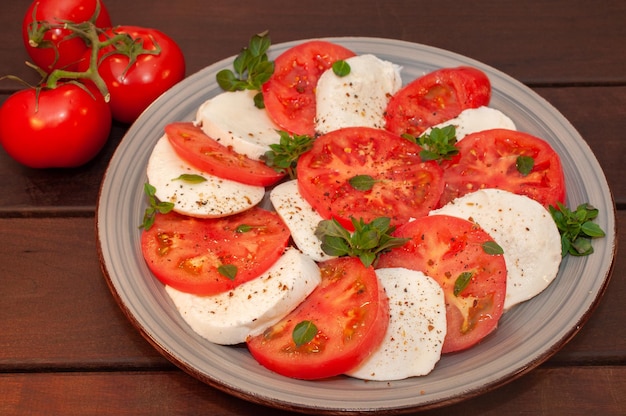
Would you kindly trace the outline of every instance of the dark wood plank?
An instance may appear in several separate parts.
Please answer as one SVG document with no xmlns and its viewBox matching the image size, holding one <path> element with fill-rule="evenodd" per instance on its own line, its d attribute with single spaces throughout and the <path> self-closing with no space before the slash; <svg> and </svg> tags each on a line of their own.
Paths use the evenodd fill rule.
<svg viewBox="0 0 626 416">
<path fill-rule="evenodd" d="M 132 2 L 121 0 L 106 0 L 114 24 L 129 24 L 159 28 L 180 43 L 187 58 L 190 74 L 215 61 L 232 55 L 245 45 L 252 34 L 269 28 L 275 43 L 306 38 L 336 36 L 365 36 L 394 38 L 436 46 L 478 59 L 530 84 L 575 83 L 625 83 L 626 56 L 621 52 L 626 34 L 626 5 L 620 1 L 598 3 L 585 1 L 482 2 L 478 5 L 457 0 L 373 2 L 365 3 L 358 1 L 307 0 L 295 2 L 265 1 L 262 6 L 257 2 L 245 2 L 190 0 L 177 3 L 175 8 L 165 3 L 146 7 L 144 2 Z M 3 12 L 0 16 L 0 25 L 3 29 L 3 42 L 0 46 L 0 74 L 16 74 L 32 80 L 37 78 L 22 64 L 27 57 L 21 42 L 21 20 L 29 2 L 12 0 L 3 2 Z M 334 11 L 329 19 L 328 9 Z"/>
<path fill-rule="evenodd" d="M 100 182 L 109 160 L 125 131 L 125 126 L 115 123 L 108 143 L 101 153 L 91 162 L 83 167 L 74 169 L 53 169 L 39 170 L 26 168 L 13 161 L 0 147 L 0 175 L 3 179 L 0 183 L 0 216 L 22 216 L 35 213 L 50 215 L 67 210 L 79 210 L 88 212 L 95 206 Z M 540 88 L 535 90 L 554 105 L 572 124 L 589 144 L 601 164 L 617 203 L 626 207 L 626 164 L 622 162 L 626 143 L 621 134 L 626 116 L 626 106 L 616 104 L 626 102 L 626 87 L 567 88 Z"/>
<path fill-rule="evenodd" d="M 265 415 L 286 416 L 294 413 L 283 411 L 237 399 L 206 385 L 179 371 L 170 372 L 92 373 L 0 374 L 0 413 L 6 416 L 29 414 L 98 415 L 152 415 L 156 414 L 179 415 L 203 414 L 210 415 Z M 489 393 L 449 406 L 412 414 L 427 416 L 441 416 L 454 414 L 492 416 L 511 414 L 546 415 L 588 415 L 588 409 L 593 409 L 597 414 L 605 416 L 622 415 L 626 412 L 626 367 L 576 367 L 539 369 Z"/>
<path fill-rule="evenodd" d="M 603 169 L 616 203 L 623 208 L 626 207 L 626 163 L 622 160 L 626 154 L 626 142 L 622 136 L 626 118 L 626 106 L 618 104 L 626 102 L 626 87 L 590 87 L 588 88 L 540 88 L 534 90 L 546 99 L 571 122 L 591 148 Z"/>
<path fill-rule="evenodd" d="M 0 320 L 2 327 L 0 334 L 0 367 L 5 371 L 30 371 L 34 369 L 67 368 L 138 367 L 171 366 L 139 334 L 124 316 L 109 291 L 98 265 L 93 218 L 45 218 L 41 219 L 0 219 L 0 241 L 10 242 L 0 252 L 1 275 L 3 295 L 0 299 Z"/>
<path fill-rule="evenodd" d="M 0 217 L 21 216 L 57 216 L 70 214 L 77 215 L 94 215 L 100 184 L 104 173 L 116 148 L 127 129 L 125 125 L 114 123 L 107 143 L 100 153 L 91 161 L 81 167 L 69 169 L 34 169 L 23 166 L 9 157 L 0 145 L 0 204 Z"/>
<path fill-rule="evenodd" d="M 4 295 L 0 298 L 0 322 L 4 323 L 0 336 L 0 371 L 15 371 L 57 368 L 123 368 L 160 367 L 169 365 L 139 334 L 126 319 L 111 295 L 99 268 L 94 237 L 94 223 L 92 218 L 48 218 L 28 219 L 0 219 L 0 241 L 11 242 L 0 249 L 0 260 Z M 626 245 L 619 248 L 612 280 L 600 305 L 582 330 L 566 347 L 551 360 L 552 364 L 575 363 L 613 363 L 626 361 L 626 312 L 622 302 L 626 295 Z M 626 237 L 626 211 L 619 211 L 618 217 L 622 242 Z"/>
</svg>

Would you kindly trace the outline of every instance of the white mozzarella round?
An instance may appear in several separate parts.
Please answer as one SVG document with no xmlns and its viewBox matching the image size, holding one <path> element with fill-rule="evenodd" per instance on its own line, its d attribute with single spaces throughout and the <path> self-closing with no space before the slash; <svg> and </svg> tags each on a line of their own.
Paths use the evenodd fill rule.
<svg viewBox="0 0 626 416">
<path fill-rule="evenodd" d="M 560 234 L 549 212 L 539 203 L 528 197 L 497 189 L 483 189 L 458 198 L 439 209 L 431 211 L 431 215 L 438 214 L 445 214 L 469 219 L 482 227 L 503 248 L 505 261 L 507 268 L 507 282 L 504 308 L 506 309 L 535 296 L 545 289 L 555 278 L 558 272 L 561 260 L 561 243 Z"/>
<path fill-rule="evenodd" d="M 446 121 L 433 127 L 440 128 L 451 125 L 455 126 L 456 140 L 459 141 L 469 134 L 482 131 L 499 128 L 503 129 L 516 130 L 515 123 L 507 116 L 499 110 L 485 106 L 467 109 L 463 111 L 455 118 Z M 429 127 L 423 134 L 428 134 L 431 130 Z"/>
<path fill-rule="evenodd" d="M 194 332 L 214 343 L 225 345 L 232 345 L 244 342 L 248 336 L 261 334 L 265 329 L 281 320 L 305 299 L 321 281 L 319 268 L 314 261 L 294 248 L 288 248 L 285 252 L 270 269 L 257 278 L 243 284 L 228 292 L 211 296 L 200 296 L 182 292 L 166 285 L 166 290 L 180 314 Z"/>
<path fill-rule="evenodd" d="M 225 146 L 231 146 L 235 152 L 245 155 L 251 159 L 258 160 L 270 149 L 268 145 L 280 142 L 280 137 L 278 133 L 279 127 L 270 119 L 265 110 L 255 107 L 253 97 L 258 92 L 250 90 L 224 92 L 204 102 L 198 109 L 195 121 L 208 136 Z"/>
<path fill-rule="evenodd" d="M 295 245 L 305 254 L 309 256 L 316 261 L 323 261 L 333 257 L 324 253 L 321 247 L 322 243 L 315 235 L 315 231 L 319 222 L 324 220 L 315 210 L 301 195 L 298 189 L 297 180 L 291 180 L 278 185 L 270 192 L 270 200 L 275 210 L 288 227 Z"/>
<path fill-rule="evenodd" d="M 377 350 L 364 362 L 346 375 L 362 379 L 383 381 L 398 380 L 414 376 L 422 376 L 432 371 L 441 356 L 442 347 L 447 330 L 445 301 L 443 291 L 436 281 L 420 272 L 403 268 L 384 268 L 375 271 L 389 298 L 390 320 L 384 340 Z"/>
<path fill-rule="evenodd" d="M 381 60 L 372 54 L 365 54 L 352 57 L 345 60 L 350 65 L 350 73 L 342 77 L 335 74 L 332 69 L 325 71 L 318 80 L 316 91 L 316 131 L 321 134 L 345 127 L 363 126 L 378 128 L 384 128 L 384 112 L 390 97 L 401 88 L 402 83 L 399 66 L 390 62 Z"/>
<path fill-rule="evenodd" d="M 220 178 L 197 169 L 178 156 L 165 135 L 157 142 L 148 161 L 147 172 L 148 181 L 156 190 L 156 197 L 161 201 L 174 202 L 174 211 L 186 215 L 203 218 L 220 217 L 244 211 L 256 205 L 264 198 L 265 187 L 254 186 Z M 206 181 L 194 183 L 178 179 L 183 174 L 202 176 Z"/>
</svg>

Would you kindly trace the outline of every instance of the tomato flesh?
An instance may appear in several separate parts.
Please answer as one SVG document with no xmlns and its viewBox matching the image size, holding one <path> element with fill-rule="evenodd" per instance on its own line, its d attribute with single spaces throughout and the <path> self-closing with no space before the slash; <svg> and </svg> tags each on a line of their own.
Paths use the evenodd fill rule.
<svg viewBox="0 0 626 416">
<path fill-rule="evenodd" d="M 271 267 L 283 252 L 289 240 L 290 234 L 288 229 L 276 213 L 256 207 L 229 217 L 214 219 L 199 219 L 172 213 L 157 215 L 153 226 L 148 230 L 143 232 L 141 241 L 143 255 L 151 271 L 161 282 L 178 290 L 199 295 L 212 295 L 230 290 L 257 277 Z M 236 275 L 230 277 L 223 272 L 224 267 L 235 267 Z"/>
<path fill-rule="evenodd" d="M 463 67 L 438 69 L 412 81 L 392 96 L 388 104 L 385 114 L 386 129 L 398 135 L 409 134 L 417 137 L 428 128 L 457 116 L 465 109 L 483 106 L 489 103 L 491 95 L 491 84 L 486 74 L 477 68 L 461 66 Z"/>
<path fill-rule="evenodd" d="M 377 267 L 402 267 L 423 272 L 437 281 L 443 289 L 446 302 L 447 324 L 447 332 L 444 342 L 442 354 L 466 349 L 474 345 L 495 329 L 502 314 L 506 291 L 506 267 L 503 255 L 487 254 L 483 248 L 483 243 L 494 241 L 487 233 L 474 223 L 463 219 L 445 215 L 434 215 L 419 218 L 398 228 L 393 234 L 398 237 L 411 238 L 409 242 L 380 256 Z M 470 273 L 471 279 L 465 288 L 456 296 L 454 292 L 455 282 L 465 273 Z"/>
<path fill-rule="evenodd" d="M 486 188 L 496 188 L 527 196 L 547 207 L 551 205 L 556 206 L 557 202 L 564 202 L 566 190 L 564 174 L 559 156 L 549 144 L 543 140 L 524 132 L 501 129 L 493 129 L 468 135 L 456 145 L 460 153 L 452 159 L 442 162 L 443 174 L 445 186 L 440 203 L 442 205 L 475 190 Z M 534 159 L 534 165 L 529 174 L 522 174 L 517 167 L 517 160 L 521 155 Z"/>
<path fill-rule="evenodd" d="M 166 125 L 165 130 L 167 137 L 178 155 L 190 164 L 203 171 L 222 178 L 231 180 L 246 184 L 258 186 L 267 186 L 275 183 L 285 176 L 260 161 L 254 160 L 236 152 L 229 147 L 224 146 L 204 133 L 201 128 L 190 122 L 177 122 Z"/>
<path fill-rule="evenodd" d="M 389 304 L 383 288 L 379 283 L 372 267 L 366 268 L 357 258 L 343 257 L 319 264 L 323 282 L 291 314 L 259 335 L 249 338 L 247 344 L 253 357 L 265 367 L 281 375 L 302 379 L 317 379 L 330 377 L 345 373 L 364 361 L 382 341 L 388 326 L 389 316 Z M 302 321 L 311 321 L 317 328 L 317 333 L 310 341 L 297 346 L 292 335 L 294 327 Z"/>
<path fill-rule="evenodd" d="M 369 222 L 378 217 L 390 217 L 392 225 L 399 225 L 413 218 L 425 215 L 436 206 L 443 190 L 442 171 L 435 162 L 423 162 L 419 156 L 420 147 L 400 137 L 383 130 L 364 127 L 351 127 L 334 131 L 317 138 L 311 150 L 303 155 L 298 161 L 297 172 L 299 189 L 303 197 L 325 218 L 334 218 L 347 228 L 352 230 L 351 217 Z M 372 186 L 368 189 L 360 188 L 354 184 L 354 177 L 371 178 Z"/>
<path fill-rule="evenodd" d="M 281 128 L 293 134 L 314 136 L 315 132 L 315 124 L 316 106 L 315 89 L 319 78 L 323 72 L 330 68 L 335 61 L 346 59 L 356 54 L 341 45 L 319 40 L 315 40 L 299 44 L 285 51 L 274 60 L 275 69 L 273 75 L 263 86 L 263 95 L 265 106 L 270 117 Z"/>
</svg>

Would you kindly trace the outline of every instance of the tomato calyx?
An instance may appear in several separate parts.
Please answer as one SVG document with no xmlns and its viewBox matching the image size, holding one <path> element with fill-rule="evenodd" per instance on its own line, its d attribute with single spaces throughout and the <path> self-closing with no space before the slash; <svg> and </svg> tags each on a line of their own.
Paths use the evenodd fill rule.
<svg viewBox="0 0 626 416">
<path fill-rule="evenodd" d="M 98 1 L 93 15 L 89 20 L 82 22 L 63 21 L 59 23 L 53 23 L 43 20 L 35 20 L 35 14 L 28 30 L 30 46 L 44 48 L 55 48 L 55 62 L 58 57 L 57 45 L 44 39 L 44 35 L 50 30 L 62 29 L 71 32 L 63 40 L 67 40 L 77 37 L 81 38 L 90 48 L 89 65 L 84 71 L 74 71 L 58 68 L 49 73 L 33 64 L 28 65 L 37 70 L 43 77 L 42 84 L 51 89 L 56 88 L 60 80 L 89 80 L 96 86 L 104 98 L 106 102 L 110 102 L 110 94 L 106 83 L 98 71 L 99 64 L 102 59 L 114 54 L 120 54 L 129 57 L 129 62 L 125 72 L 135 63 L 140 55 L 157 55 L 161 54 L 161 48 L 153 37 L 149 39 L 153 45 L 153 49 L 144 49 L 144 38 L 134 38 L 126 33 L 118 33 L 112 28 L 113 36 L 107 35 L 106 31 L 96 26 L 95 22 L 100 12 L 100 2 Z M 100 50 L 113 46 L 113 49 L 99 58 Z M 100 38 L 105 35 L 104 39 Z"/>
<path fill-rule="evenodd" d="M 68 21 L 62 21 L 62 24 L 52 24 L 47 21 L 41 21 L 36 18 L 37 14 L 38 4 L 36 4 L 31 15 L 33 20 L 28 27 L 28 42 L 31 47 L 50 48 L 54 49 L 55 56 L 54 63 L 56 63 L 60 57 L 58 49 L 55 43 L 45 39 L 44 37 L 47 32 L 55 28 L 60 28 L 67 29 L 66 25 L 70 25 L 75 23 Z M 97 0 L 94 13 L 87 21 L 91 23 L 95 26 L 98 17 L 101 11 L 101 2 Z M 72 31 L 64 40 L 70 39 L 79 35 Z"/>
<path fill-rule="evenodd" d="M 110 56 L 120 54 L 128 57 L 129 61 L 122 74 L 126 74 L 128 71 L 141 55 L 159 55 L 161 52 L 161 48 L 156 40 L 153 36 L 149 35 L 149 40 L 153 45 L 153 49 L 144 49 L 144 39 L 140 37 L 134 38 L 127 33 L 118 33 L 115 28 L 110 31 L 115 35 L 100 43 L 102 48 L 109 45 L 114 47 L 114 49 L 104 54 L 100 59 L 101 61 Z"/>
<path fill-rule="evenodd" d="M 50 89 L 56 88 L 61 80 L 71 80 L 75 82 L 79 80 L 90 80 L 98 89 L 104 98 L 106 103 L 111 99 L 106 84 L 98 72 L 98 52 L 100 48 L 104 47 L 104 43 L 99 40 L 100 29 L 97 28 L 93 22 L 89 21 L 78 23 L 67 22 L 62 24 L 51 24 L 45 21 L 37 21 L 38 27 L 45 29 L 44 32 L 56 28 L 63 28 L 71 31 L 72 35 L 79 36 L 91 45 L 90 64 L 88 68 L 84 71 L 70 71 L 62 69 L 55 69 L 49 75 L 42 69 L 33 64 L 26 63 L 37 70 L 43 78 L 40 84 Z"/>
</svg>

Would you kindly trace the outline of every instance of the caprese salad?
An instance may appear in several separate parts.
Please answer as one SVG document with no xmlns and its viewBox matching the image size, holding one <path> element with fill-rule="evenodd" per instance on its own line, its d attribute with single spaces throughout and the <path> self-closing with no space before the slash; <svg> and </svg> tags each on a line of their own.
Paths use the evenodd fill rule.
<svg viewBox="0 0 626 416">
<path fill-rule="evenodd" d="M 292 47 L 272 61 L 268 60 L 269 37 L 264 34 L 254 36 L 233 63 L 233 70 L 222 70 L 216 78 L 225 91 L 201 104 L 193 122 L 181 121 L 169 124 L 153 149 L 147 168 L 149 206 L 145 212 L 141 242 L 144 258 L 187 324 L 206 340 L 225 345 L 246 344 L 252 356 L 268 369 L 291 378 L 317 379 L 343 375 L 369 380 L 396 380 L 430 373 L 443 354 L 469 349 L 495 330 L 502 313 L 542 292 L 556 278 L 562 257 L 567 252 L 590 254 L 589 239 L 604 235 L 592 221 L 598 211 L 585 204 L 573 212 L 565 207 L 565 181 L 559 157 L 546 141 L 517 130 L 511 118 L 489 106 L 492 85 L 481 70 L 472 67 L 442 68 L 402 85 L 400 66 L 369 54 L 358 55 L 342 46 L 321 40 L 308 41 Z"/>
</svg>

